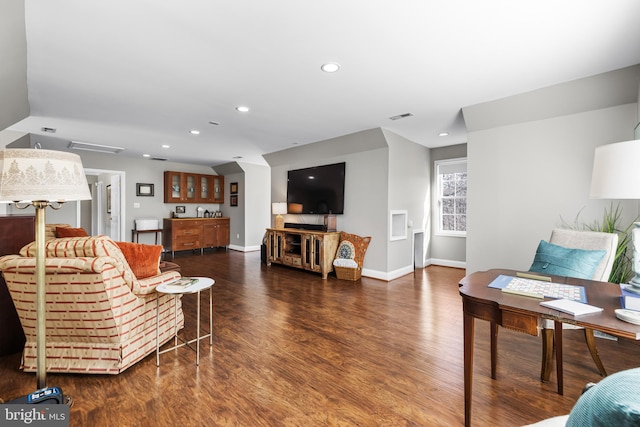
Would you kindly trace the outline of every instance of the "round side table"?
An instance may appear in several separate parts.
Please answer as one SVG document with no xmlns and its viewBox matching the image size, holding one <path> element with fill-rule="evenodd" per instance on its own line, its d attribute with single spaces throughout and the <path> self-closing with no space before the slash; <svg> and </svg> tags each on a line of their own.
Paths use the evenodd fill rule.
<svg viewBox="0 0 640 427">
<path fill-rule="evenodd" d="M 174 297 L 174 313 L 176 313 L 177 305 L 177 297 L 180 295 L 193 294 L 197 294 L 197 331 L 196 338 L 189 340 L 184 340 L 178 336 L 177 323 L 177 315 L 174 315 L 174 323 L 175 327 L 174 338 L 174 345 L 161 351 L 159 339 L 159 326 L 160 322 L 159 315 L 159 297 L 156 301 L 157 322 L 156 335 L 156 365 L 160 366 L 160 354 L 185 346 L 193 349 L 190 344 L 195 343 L 196 361 L 196 365 L 199 365 L 200 348 L 199 344 L 202 339 L 209 338 L 209 344 L 212 345 L 212 328 L 213 324 L 212 295 L 212 287 L 215 282 L 213 279 L 204 277 L 192 277 L 198 281 L 183 288 L 177 288 L 171 287 L 172 283 L 167 283 L 160 285 L 156 288 L 156 292 L 166 294 L 172 294 Z M 209 289 L 209 331 L 206 335 L 201 335 L 201 315 L 200 292 Z M 178 343 L 179 338 L 182 342 Z"/>
</svg>

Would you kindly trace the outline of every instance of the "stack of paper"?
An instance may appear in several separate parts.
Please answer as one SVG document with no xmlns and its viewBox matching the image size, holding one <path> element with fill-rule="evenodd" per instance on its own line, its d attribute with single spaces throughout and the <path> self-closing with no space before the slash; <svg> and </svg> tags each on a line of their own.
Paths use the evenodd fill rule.
<svg viewBox="0 0 640 427">
<path fill-rule="evenodd" d="M 598 307 L 587 304 L 582 303 L 575 301 L 564 299 L 556 299 L 558 300 L 544 301 L 539 305 L 550 308 L 570 314 L 576 316 L 595 313 L 603 311 L 603 308 Z"/>
<path fill-rule="evenodd" d="M 628 309 L 633 310 L 640 311 L 640 294 L 637 293 L 639 288 L 626 284 L 621 284 L 621 305 L 623 309 Z"/>
</svg>

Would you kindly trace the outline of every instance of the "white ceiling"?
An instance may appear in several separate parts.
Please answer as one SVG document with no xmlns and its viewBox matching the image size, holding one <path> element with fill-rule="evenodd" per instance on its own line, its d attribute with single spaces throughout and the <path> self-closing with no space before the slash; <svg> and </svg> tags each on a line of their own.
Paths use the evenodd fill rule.
<svg viewBox="0 0 640 427">
<path fill-rule="evenodd" d="M 41 131 L 42 126 L 54 128 L 60 145 L 72 140 L 125 147 L 123 155 L 140 157 L 145 153 L 173 161 L 212 165 L 236 161 L 264 164 L 263 154 L 377 127 L 386 128 L 428 148 L 467 142 L 460 108 L 640 63 L 640 2 L 636 0 L 383 0 L 113 0 L 105 1 L 57 0 L 25 0 L 28 56 L 28 87 L 31 116 L 9 128 L 34 134 L 33 140 L 53 149 L 54 141 Z M 333 61 L 342 65 L 339 73 L 329 74 L 320 71 L 321 64 Z M 410 112 L 414 116 L 392 122 L 388 117 Z M 243 115 L 234 109 L 241 104 L 252 109 Z M 189 135 L 190 129 L 199 129 L 200 136 Z"/>
</svg>

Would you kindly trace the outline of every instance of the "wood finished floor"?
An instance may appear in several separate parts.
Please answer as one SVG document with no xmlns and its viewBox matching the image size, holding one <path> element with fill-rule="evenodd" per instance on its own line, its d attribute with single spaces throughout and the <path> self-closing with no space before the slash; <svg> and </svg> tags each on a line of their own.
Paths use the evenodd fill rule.
<svg viewBox="0 0 640 427">
<path fill-rule="evenodd" d="M 182 274 L 215 278 L 213 347 L 203 340 L 200 367 L 195 367 L 195 353 L 183 348 L 161 355 L 161 367 L 156 367 L 154 353 L 118 376 L 49 374 L 47 384 L 59 386 L 76 401 L 71 409 L 71 426 L 442 426 L 463 425 L 463 364 L 462 309 L 457 285 L 465 270 L 432 266 L 388 283 L 363 277 L 359 282 L 340 281 L 331 275 L 325 282 L 318 275 L 276 265 L 268 267 L 260 262 L 258 253 L 212 250 L 202 256 L 178 252 L 174 260 L 182 266 Z M 476 321 L 476 335 L 473 404 L 473 426 L 517 426 L 559 414 L 568 413 L 585 383 L 600 379 L 579 331 L 565 331 L 565 396 L 556 395 L 555 374 L 549 383 L 539 382 L 540 339 L 501 329 L 499 336 L 498 380 L 489 377 L 489 329 L 486 322 Z M 34 391 L 35 375 L 18 371 L 19 354 L 1 357 L 0 398 L 7 400 Z M 639 345 L 598 339 L 601 356 L 609 373 L 638 366 Z M 187 334 L 195 334 L 195 295 L 183 298 Z M 208 313 L 207 294 L 203 294 L 204 319 Z"/>
</svg>

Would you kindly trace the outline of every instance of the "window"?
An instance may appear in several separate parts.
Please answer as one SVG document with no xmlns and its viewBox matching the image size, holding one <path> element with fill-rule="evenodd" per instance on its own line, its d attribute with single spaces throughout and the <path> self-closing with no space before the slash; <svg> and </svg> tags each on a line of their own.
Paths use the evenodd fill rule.
<svg viewBox="0 0 640 427">
<path fill-rule="evenodd" d="M 436 170 L 438 214 L 438 234 L 456 236 L 466 236 L 467 190 L 467 162 L 466 158 L 435 161 Z"/>
</svg>

